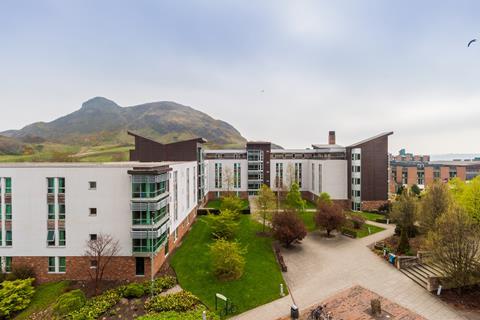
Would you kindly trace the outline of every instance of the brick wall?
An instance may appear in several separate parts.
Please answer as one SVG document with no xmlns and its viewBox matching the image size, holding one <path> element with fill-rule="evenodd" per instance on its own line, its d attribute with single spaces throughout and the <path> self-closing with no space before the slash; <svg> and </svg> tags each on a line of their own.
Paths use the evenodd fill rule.
<svg viewBox="0 0 480 320">
<path fill-rule="evenodd" d="M 418 180 L 417 173 L 417 168 L 415 167 L 408 167 L 407 170 L 407 182 L 408 186 L 413 186 L 411 185 L 417 184 Z"/>
<path fill-rule="evenodd" d="M 29 266 L 35 271 L 37 282 L 42 283 L 51 281 L 68 280 L 90 280 L 90 273 L 93 269 L 90 269 L 90 258 L 81 256 L 66 256 L 66 273 L 48 273 L 48 257 L 44 256 L 38 257 L 31 256 L 29 257 L 12 257 L 12 269 L 21 266 Z M 141 281 L 150 278 L 151 271 L 150 258 L 146 256 L 144 262 L 145 276 L 135 276 L 136 269 L 135 256 L 118 256 L 112 258 L 112 260 L 106 268 L 103 279 L 109 280 Z M 188 224 L 186 219 L 178 226 L 178 236 L 176 240 L 174 234 L 170 235 L 169 240 L 169 255 L 176 249 L 181 242 L 182 238 L 186 235 L 195 220 L 197 211 L 195 207 L 188 215 Z M 158 272 L 166 260 L 164 246 L 154 257 L 154 273 Z"/>
<path fill-rule="evenodd" d="M 207 197 L 208 201 L 211 200 L 217 199 L 217 192 L 213 191 L 209 191 L 211 192 L 208 192 Z M 243 199 L 248 199 L 248 192 L 246 191 L 242 191 L 240 192 L 239 193 L 239 197 Z M 220 197 L 226 196 L 229 193 L 225 191 L 220 191 Z M 232 191 L 230 192 L 236 195 L 236 191 Z"/>
<path fill-rule="evenodd" d="M 389 202 L 387 201 L 382 200 L 380 201 L 362 201 L 361 204 L 361 210 L 366 211 L 373 211 L 377 210 L 382 206 Z"/>
<path fill-rule="evenodd" d="M 425 175 L 424 179 L 425 181 L 425 185 L 428 186 L 432 184 L 434 180 L 434 173 L 433 167 L 425 167 L 424 169 Z"/>
</svg>

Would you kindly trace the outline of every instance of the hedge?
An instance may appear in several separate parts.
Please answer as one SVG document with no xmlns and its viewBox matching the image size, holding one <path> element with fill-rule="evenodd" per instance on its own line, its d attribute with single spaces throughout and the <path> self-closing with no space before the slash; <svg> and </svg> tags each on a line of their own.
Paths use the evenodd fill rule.
<svg viewBox="0 0 480 320">
<path fill-rule="evenodd" d="M 145 309 L 149 312 L 163 312 L 168 311 L 185 312 L 193 309 L 200 304 L 200 300 L 195 296 L 191 293 L 186 291 L 179 292 L 162 296 L 158 295 L 152 298 L 148 299 L 145 303 Z"/>
<path fill-rule="evenodd" d="M 11 315 L 22 310 L 26 309 L 30 303 L 34 293 L 34 289 L 33 284 L 34 280 L 32 277 L 27 279 L 22 279 L 11 281 L 5 281 L 0 284 L 0 318 L 5 319 L 9 319 Z"/>
<path fill-rule="evenodd" d="M 185 312 L 168 311 L 166 312 L 150 314 L 137 318 L 137 320 L 202 320 L 203 311 L 207 309 L 203 306 L 199 306 L 193 310 Z M 207 320 L 220 320 L 220 318 L 214 313 L 207 311 L 206 316 L 207 314 Z"/>
<path fill-rule="evenodd" d="M 58 298 L 56 302 L 53 306 L 53 310 L 56 315 L 62 316 L 78 310 L 84 306 L 86 302 L 86 298 L 84 292 L 78 289 L 63 294 Z"/>
</svg>

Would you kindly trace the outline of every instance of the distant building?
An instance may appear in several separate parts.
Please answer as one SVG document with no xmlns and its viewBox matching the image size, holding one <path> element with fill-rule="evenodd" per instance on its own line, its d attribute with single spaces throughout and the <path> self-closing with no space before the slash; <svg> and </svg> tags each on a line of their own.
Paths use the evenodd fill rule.
<svg viewBox="0 0 480 320">
<path fill-rule="evenodd" d="M 406 186 L 410 187 L 416 183 L 422 190 L 432 183 L 436 179 L 447 182 L 451 179 L 456 177 L 464 181 L 470 180 L 480 174 L 480 161 L 467 159 L 462 161 L 461 159 L 450 161 L 430 161 L 430 156 L 426 155 L 414 155 L 410 153 L 406 153 L 404 148 L 396 156 L 390 155 L 390 192 L 393 193 L 401 186 Z"/>
</svg>

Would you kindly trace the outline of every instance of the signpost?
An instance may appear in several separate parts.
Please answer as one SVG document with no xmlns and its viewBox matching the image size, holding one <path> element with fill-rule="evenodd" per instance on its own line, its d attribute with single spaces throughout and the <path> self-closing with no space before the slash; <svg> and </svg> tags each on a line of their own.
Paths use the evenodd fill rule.
<svg viewBox="0 0 480 320">
<path fill-rule="evenodd" d="M 222 309 L 222 313 L 223 315 L 227 315 L 234 312 L 234 308 L 232 303 L 228 300 L 228 298 L 223 295 L 219 293 L 216 293 L 215 298 L 215 309 L 217 312 L 219 305 L 218 307 L 219 300 L 225 302 L 225 306 Z"/>
</svg>

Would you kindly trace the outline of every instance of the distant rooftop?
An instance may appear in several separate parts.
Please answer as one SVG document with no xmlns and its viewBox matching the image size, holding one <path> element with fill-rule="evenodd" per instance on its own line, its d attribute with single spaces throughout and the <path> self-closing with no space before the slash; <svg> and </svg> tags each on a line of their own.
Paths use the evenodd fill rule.
<svg viewBox="0 0 480 320">
<path fill-rule="evenodd" d="M 0 169 L 3 168 L 135 168 L 149 168 L 169 165 L 182 163 L 184 162 L 146 162 L 128 161 L 123 162 L 98 162 L 100 163 L 92 162 L 26 162 L 4 163 L 0 163 Z"/>
</svg>

